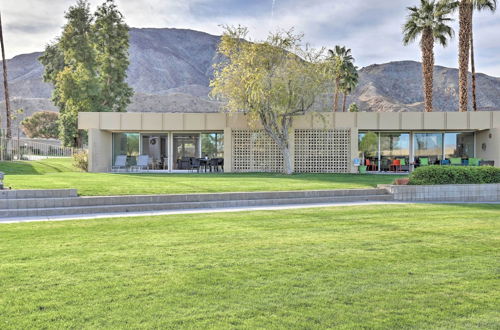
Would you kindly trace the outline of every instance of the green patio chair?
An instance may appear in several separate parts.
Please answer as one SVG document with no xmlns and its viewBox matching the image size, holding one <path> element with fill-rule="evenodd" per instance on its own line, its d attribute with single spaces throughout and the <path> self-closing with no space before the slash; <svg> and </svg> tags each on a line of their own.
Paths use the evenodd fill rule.
<svg viewBox="0 0 500 330">
<path fill-rule="evenodd" d="M 471 166 L 479 166 L 481 159 L 479 158 L 469 158 L 469 160 L 468 165 Z"/>
<path fill-rule="evenodd" d="M 462 164 L 462 159 L 460 158 L 450 158 L 450 165 L 455 166 L 461 166 Z"/>
<path fill-rule="evenodd" d="M 422 166 L 428 166 L 429 164 L 429 159 L 427 158 L 420 158 L 419 161 L 419 165 Z"/>
<path fill-rule="evenodd" d="M 406 165 L 406 161 L 403 157 L 403 159 L 400 159 L 400 165 L 402 166 L 406 166 L 407 164 Z"/>
</svg>

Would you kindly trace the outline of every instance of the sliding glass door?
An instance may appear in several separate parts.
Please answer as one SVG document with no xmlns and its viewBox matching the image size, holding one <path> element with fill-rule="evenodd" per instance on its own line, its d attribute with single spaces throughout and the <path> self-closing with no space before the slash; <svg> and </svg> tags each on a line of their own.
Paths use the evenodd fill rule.
<svg viewBox="0 0 500 330">
<path fill-rule="evenodd" d="M 173 133 L 173 169 L 184 169 L 185 166 L 181 165 L 192 157 L 196 158 L 201 157 L 200 150 L 200 133 Z"/>
</svg>

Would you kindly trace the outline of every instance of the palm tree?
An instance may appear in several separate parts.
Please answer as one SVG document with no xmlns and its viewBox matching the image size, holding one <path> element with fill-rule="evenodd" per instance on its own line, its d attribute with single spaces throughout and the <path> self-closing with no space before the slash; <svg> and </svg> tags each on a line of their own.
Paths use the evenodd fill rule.
<svg viewBox="0 0 500 330">
<path fill-rule="evenodd" d="M 334 112 L 337 112 L 338 108 L 338 103 L 339 93 L 341 90 L 341 84 L 342 80 L 347 74 L 349 69 L 349 65 L 353 65 L 354 59 L 351 53 L 351 49 L 348 49 L 344 46 L 335 45 L 334 50 L 328 50 L 330 56 L 329 59 L 330 63 L 333 67 L 331 71 L 335 78 L 335 89 L 333 109 Z"/>
<path fill-rule="evenodd" d="M 433 108 L 432 104 L 433 90 L 434 50 L 434 43 L 437 41 L 444 47 L 448 44 L 448 39 L 453 37 L 453 30 L 448 24 L 453 20 L 449 17 L 456 5 L 452 2 L 445 0 L 436 1 L 434 0 L 421 0 L 420 7 L 408 7 L 409 14 L 406 22 L 403 28 L 403 44 L 407 45 L 416 40 L 419 36 L 421 37 L 420 44 L 422 55 L 423 84 L 425 111 L 430 113 Z"/>
<path fill-rule="evenodd" d="M 351 63 L 350 62 L 348 66 L 347 64 L 345 75 L 342 79 L 340 83 L 340 90 L 342 91 L 343 95 L 342 112 L 346 112 L 346 103 L 347 95 L 351 94 L 352 92 L 356 87 L 358 83 L 359 77 L 357 70 L 357 67 L 355 66 Z"/>
<path fill-rule="evenodd" d="M 459 112 L 468 112 L 468 73 L 470 49 L 472 16 L 473 8 L 473 0 L 461 0 L 458 2 L 459 14 Z"/>
<path fill-rule="evenodd" d="M 471 14 L 470 31 L 470 53 L 471 61 L 472 83 L 472 94 L 473 110 L 477 112 L 476 84 L 476 80 L 475 63 L 474 55 L 473 32 L 473 18 L 472 20 L 473 13 Z M 473 0 L 473 9 L 480 11 L 485 10 L 489 10 L 492 12 L 496 12 L 497 0 Z"/>
</svg>

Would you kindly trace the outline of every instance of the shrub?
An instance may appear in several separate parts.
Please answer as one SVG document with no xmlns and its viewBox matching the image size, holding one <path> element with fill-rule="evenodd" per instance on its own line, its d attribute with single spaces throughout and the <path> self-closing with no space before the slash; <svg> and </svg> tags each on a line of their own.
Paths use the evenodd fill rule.
<svg viewBox="0 0 500 330">
<path fill-rule="evenodd" d="M 463 166 L 439 166 L 431 166 L 419 167 L 411 173 L 409 183 L 411 185 L 425 185 L 448 184 L 475 184 L 500 183 L 500 169 L 492 166 L 471 167 Z"/>
<path fill-rule="evenodd" d="M 73 163 L 74 167 L 86 172 L 88 171 L 88 155 L 87 151 L 79 151 L 73 154 Z"/>
<path fill-rule="evenodd" d="M 39 111 L 41 112 L 36 112 L 31 116 L 24 119 L 21 123 L 22 124 L 24 133 L 30 138 L 58 138 L 58 126 L 57 122 L 59 115 L 57 112 L 49 111 Z"/>
</svg>

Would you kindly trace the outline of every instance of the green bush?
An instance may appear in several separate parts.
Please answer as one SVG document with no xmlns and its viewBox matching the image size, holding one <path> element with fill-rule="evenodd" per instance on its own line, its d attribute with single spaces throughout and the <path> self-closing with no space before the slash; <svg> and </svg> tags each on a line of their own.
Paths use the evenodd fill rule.
<svg viewBox="0 0 500 330">
<path fill-rule="evenodd" d="M 88 170 L 88 155 L 86 151 L 79 151 L 73 154 L 73 166 L 83 171 L 87 172 Z"/>
<path fill-rule="evenodd" d="M 500 183 L 500 169 L 492 166 L 471 167 L 463 166 L 426 166 L 424 167 L 419 167 L 411 173 L 409 183 L 411 185 L 425 185 L 448 184 L 475 184 Z"/>
</svg>

